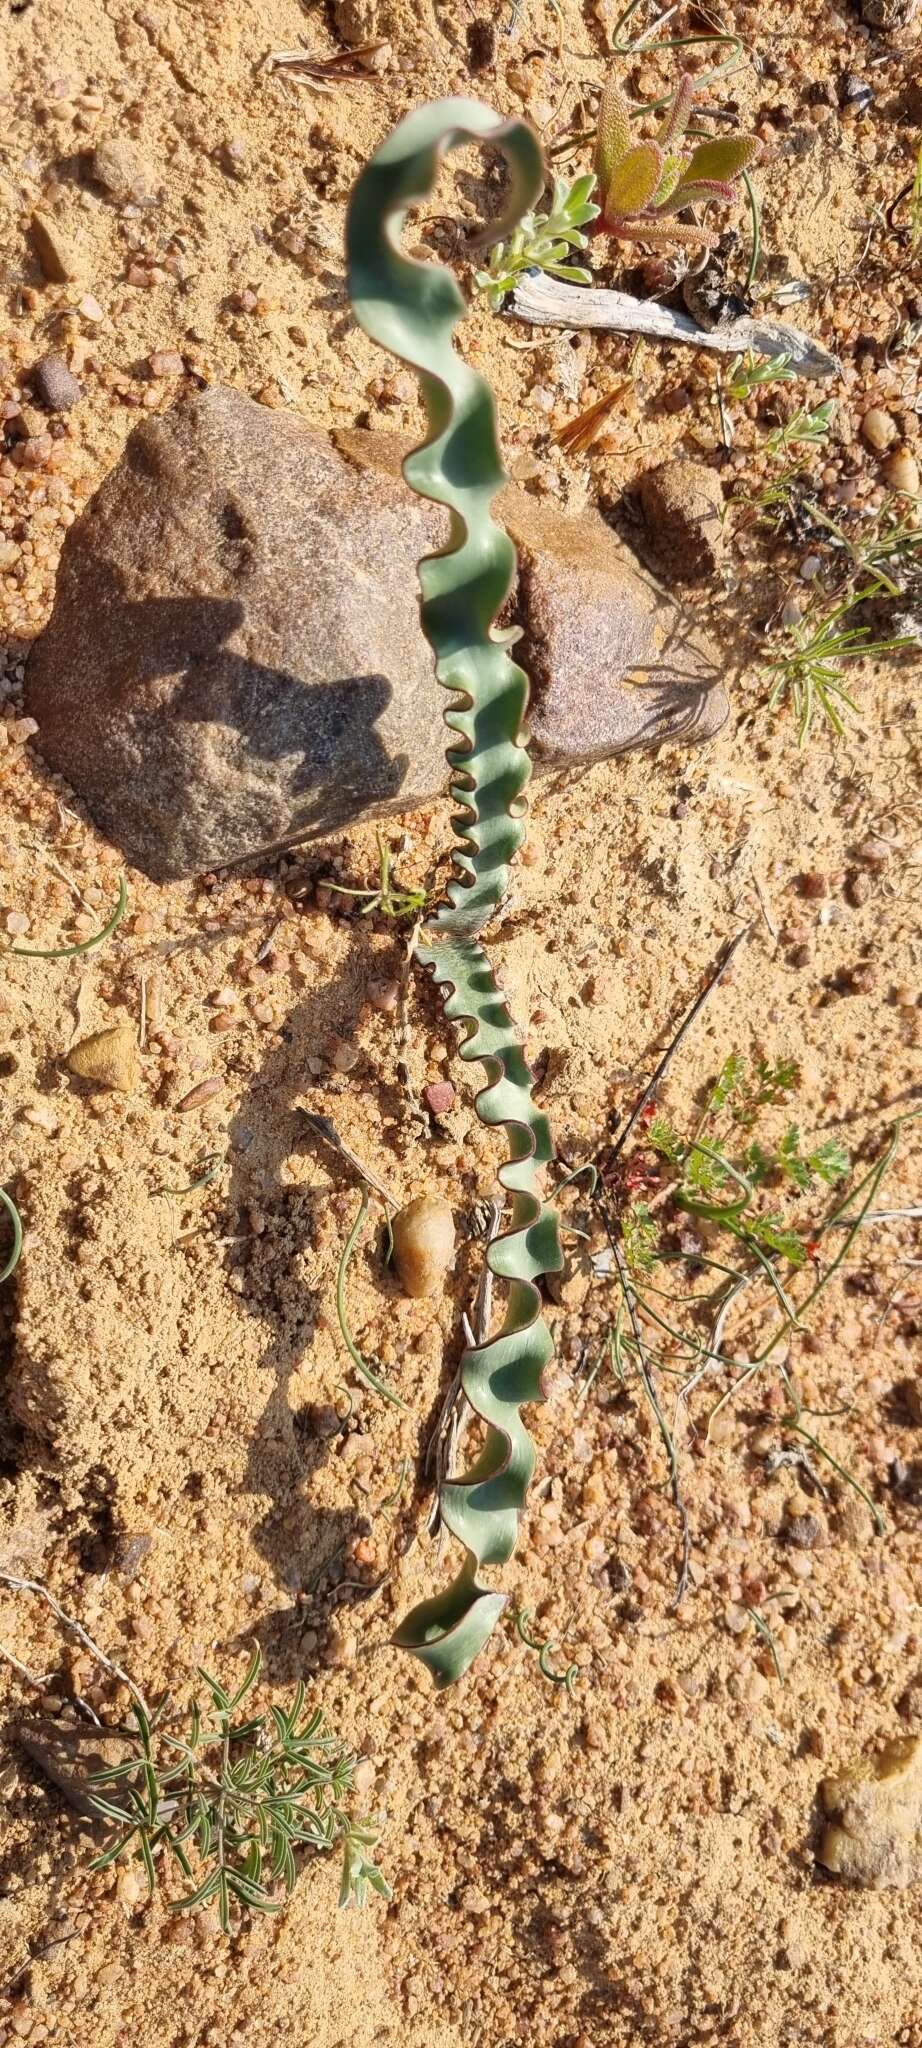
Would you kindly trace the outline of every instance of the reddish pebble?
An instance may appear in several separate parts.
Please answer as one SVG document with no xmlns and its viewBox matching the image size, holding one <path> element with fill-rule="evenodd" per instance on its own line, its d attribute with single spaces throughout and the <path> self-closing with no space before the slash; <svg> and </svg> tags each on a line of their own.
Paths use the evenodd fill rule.
<svg viewBox="0 0 922 2048">
<path fill-rule="evenodd" d="M 205 1105 L 221 1092 L 223 1085 L 222 1079 L 212 1077 L 197 1084 L 175 1105 L 177 1112 L 181 1113 L 193 1110 Z"/>
<path fill-rule="evenodd" d="M 440 1081 L 429 1084 L 424 1090 L 424 1100 L 431 1113 L 436 1117 L 447 1113 L 453 1108 L 455 1101 L 455 1090 L 451 1081 Z"/>
</svg>

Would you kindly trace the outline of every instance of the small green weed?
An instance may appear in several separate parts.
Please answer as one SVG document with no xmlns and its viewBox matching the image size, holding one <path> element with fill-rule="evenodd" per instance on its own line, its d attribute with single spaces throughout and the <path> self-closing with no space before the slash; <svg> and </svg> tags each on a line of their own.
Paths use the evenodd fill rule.
<svg viewBox="0 0 922 2048">
<path fill-rule="evenodd" d="M 810 412 L 799 408 L 789 421 L 783 423 L 766 437 L 763 452 L 769 455 L 787 454 L 791 449 L 800 446 L 817 446 L 822 444 L 828 436 L 832 425 L 835 411 L 835 400 L 827 400 Z"/>
<path fill-rule="evenodd" d="M 758 359 L 750 349 L 745 356 L 738 355 L 731 364 L 724 389 L 727 397 L 737 403 L 744 403 L 758 390 L 772 384 L 793 381 L 796 377 L 796 371 L 789 367 L 789 355 L 783 352 L 771 358 Z"/>
<path fill-rule="evenodd" d="M 847 553 L 853 574 L 862 579 L 873 577 L 883 594 L 896 598 L 903 596 L 905 577 L 922 568 L 922 527 L 914 510 L 902 509 L 896 500 L 890 499 L 882 505 L 872 523 L 862 531 L 850 532 L 815 503 L 805 501 L 805 509 L 816 523 L 833 537 L 834 541 Z"/>
<path fill-rule="evenodd" d="M 321 885 L 328 889 L 331 896 L 364 899 L 360 915 L 367 916 L 376 912 L 396 922 L 415 918 L 424 910 L 427 899 L 425 890 L 400 888 L 392 879 L 390 850 L 383 834 L 380 830 L 376 834 L 379 863 L 378 888 L 357 888 L 342 883 L 334 877 L 322 878 Z"/>
<path fill-rule="evenodd" d="M 115 1838 L 90 1867 L 101 1870 L 129 1851 L 142 1860 L 151 1894 L 156 1888 L 160 1856 L 173 1859 L 189 1889 L 169 1903 L 175 1912 L 215 1903 L 222 1931 L 232 1932 L 234 1912 L 271 1913 L 280 1911 L 297 1878 L 296 1849 L 342 1850 L 341 1905 L 363 1904 L 370 1888 L 389 1899 L 391 1890 L 369 1855 L 378 1835 L 371 1823 L 353 1820 L 346 1807 L 355 1761 L 326 1729 L 320 1710 L 304 1713 L 305 1689 L 299 1684 L 289 1710 L 274 1706 L 263 1715 L 244 1708 L 261 1670 L 257 1648 L 242 1681 L 232 1694 L 204 1671 L 199 1672 L 209 1696 L 205 1710 L 195 1700 L 183 1732 L 169 1732 L 162 1712 L 150 1715 L 137 1697 L 131 1702 L 130 1756 L 92 1777 L 87 1788 L 95 1812 L 115 1827 Z"/>
<path fill-rule="evenodd" d="M 835 1139 L 804 1147 L 798 1124 L 790 1123 L 778 1143 L 767 1146 L 753 1131 L 764 1109 L 787 1103 L 801 1079 L 796 1062 L 788 1060 L 773 1064 L 760 1060 L 750 1071 L 737 1054 L 730 1054 L 721 1071 L 695 1135 L 681 1135 L 663 1114 L 655 1114 L 647 1129 L 647 1144 L 667 1166 L 669 1195 L 676 1210 L 722 1228 L 761 1263 L 765 1254 L 780 1255 L 794 1267 L 803 1267 L 808 1255 L 806 1238 L 791 1217 L 763 1207 L 764 1190 L 784 1186 L 804 1194 L 819 1180 L 832 1186 L 849 1172 L 849 1156 Z M 649 1273 L 658 1254 L 659 1232 L 648 1204 L 630 1205 L 621 1223 L 625 1262 L 633 1273 Z M 738 1140 L 749 1139 L 742 1149 Z"/>
<path fill-rule="evenodd" d="M 840 737 L 845 731 L 843 708 L 858 711 L 843 678 L 842 663 L 878 656 L 916 644 L 907 636 L 874 641 L 867 627 L 847 625 L 846 620 L 859 604 L 881 595 L 885 585 L 878 579 L 860 591 L 847 593 L 844 599 L 825 614 L 816 606 L 788 630 L 789 648 L 768 665 L 774 680 L 768 701 L 770 711 L 788 701 L 797 722 L 798 746 L 807 742 L 816 714 L 823 716 Z"/>
<path fill-rule="evenodd" d="M 585 249 L 589 239 L 581 230 L 598 217 L 601 208 L 592 199 L 596 181 L 590 173 L 571 180 L 556 178 L 548 212 L 530 211 L 523 215 L 511 238 L 492 247 L 486 268 L 477 272 L 474 280 L 495 311 L 528 271 L 537 270 L 575 283 L 591 283 L 590 271 L 570 261 L 572 251 Z"/>
</svg>

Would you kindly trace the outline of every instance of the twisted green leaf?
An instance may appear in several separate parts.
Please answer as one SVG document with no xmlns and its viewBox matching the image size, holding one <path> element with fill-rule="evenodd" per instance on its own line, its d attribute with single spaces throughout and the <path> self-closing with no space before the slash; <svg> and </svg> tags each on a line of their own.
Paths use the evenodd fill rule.
<svg viewBox="0 0 922 2048">
<path fill-rule="evenodd" d="M 481 1121 L 507 1126 L 511 1156 L 498 1178 L 512 1197 L 511 1226 L 487 1251 L 491 1270 L 508 1283 L 504 1324 L 494 1339 L 465 1350 L 460 1371 L 464 1392 L 487 1426 L 482 1451 L 466 1475 L 446 1481 L 440 1500 L 443 1521 L 469 1553 L 455 1582 L 406 1616 L 394 1639 L 425 1662 L 440 1687 L 465 1672 L 494 1627 L 507 1596 L 478 1581 L 480 1567 L 503 1564 L 512 1555 L 535 1452 L 521 1418 L 521 1405 L 543 1398 L 542 1376 L 552 1354 L 551 1338 L 539 1316 L 538 1276 L 561 1265 L 555 1213 L 542 1201 L 539 1180 L 553 1153 L 547 1121 L 534 1105 L 525 1053 L 478 936 L 506 892 L 509 864 L 523 837 L 524 792 L 531 770 L 521 728 L 529 690 L 524 672 L 508 657 L 515 630 L 496 631 L 493 624 L 512 584 L 516 558 L 511 541 L 491 518 L 490 505 L 503 480 L 492 396 L 484 380 L 455 354 L 451 338 L 465 301 L 449 272 L 408 259 L 397 246 L 407 208 L 431 193 L 442 153 L 463 142 L 484 141 L 503 150 L 513 176 L 509 212 L 494 234 L 508 233 L 539 193 L 543 175 L 539 144 L 523 122 L 503 122 L 475 101 L 453 99 L 419 109 L 398 125 L 363 171 L 354 190 L 347 226 L 350 290 L 356 318 L 368 334 L 419 372 L 431 436 L 404 461 L 405 479 L 418 494 L 450 508 L 448 547 L 419 563 L 422 626 L 435 651 L 437 679 L 455 695 L 444 719 L 457 738 L 449 747 L 450 791 L 464 811 L 456 820 L 455 876 L 418 952 L 445 995 L 446 1016 L 469 1027 L 460 1055 L 484 1063 L 488 1083 L 476 1099 Z"/>
</svg>

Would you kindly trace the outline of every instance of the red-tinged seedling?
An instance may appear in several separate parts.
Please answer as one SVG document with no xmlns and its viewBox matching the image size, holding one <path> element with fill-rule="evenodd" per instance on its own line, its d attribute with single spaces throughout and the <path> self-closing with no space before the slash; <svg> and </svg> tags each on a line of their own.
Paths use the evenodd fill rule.
<svg viewBox="0 0 922 2048">
<path fill-rule="evenodd" d="M 676 218 L 686 210 L 717 199 L 731 205 L 739 196 L 738 180 L 759 154 L 760 144 L 755 136 L 733 135 L 703 140 L 686 156 L 678 150 L 692 114 L 695 94 L 694 79 L 684 73 L 665 116 L 658 139 L 633 143 L 631 139 L 631 106 L 617 84 L 606 85 L 600 105 L 594 165 L 603 209 L 597 230 L 623 241 L 641 241 L 652 247 L 702 249 L 712 247 L 715 238 L 700 224 Z"/>
</svg>

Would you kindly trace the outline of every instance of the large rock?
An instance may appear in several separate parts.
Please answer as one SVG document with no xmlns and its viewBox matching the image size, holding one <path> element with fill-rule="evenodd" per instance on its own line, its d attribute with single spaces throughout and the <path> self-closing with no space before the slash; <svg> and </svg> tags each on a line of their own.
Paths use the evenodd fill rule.
<svg viewBox="0 0 922 2048">
<path fill-rule="evenodd" d="M 197 872 L 429 799 L 445 786 L 443 700 L 419 623 L 415 562 L 447 538 L 445 513 L 414 498 L 399 475 L 399 443 L 370 434 L 343 435 L 338 446 L 291 415 L 261 407 L 233 389 L 215 388 L 134 429 L 122 458 L 64 540 L 53 615 L 28 664 L 27 698 L 48 763 L 64 775 L 129 861 L 159 880 Z M 727 715 L 714 657 L 595 513 L 571 520 L 513 487 L 501 494 L 498 511 L 520 549 L 520 572 L 511 612 L 524 628 L 523 657 L 534 685 L 530 722 L 537 767 L 589 761 L 630 747 L 710 736 Z"/>
</svg>

